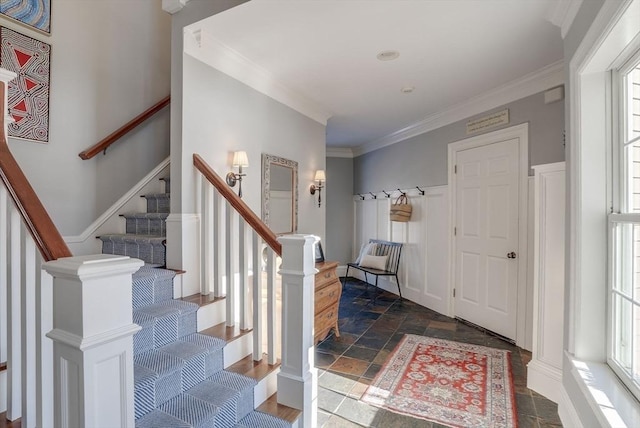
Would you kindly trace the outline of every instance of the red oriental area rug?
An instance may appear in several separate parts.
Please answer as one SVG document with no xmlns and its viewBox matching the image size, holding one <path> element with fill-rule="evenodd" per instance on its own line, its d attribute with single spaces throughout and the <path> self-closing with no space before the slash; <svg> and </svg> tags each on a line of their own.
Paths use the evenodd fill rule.
<svg viewBox="0 0 640 428">
<path fill-rule="evenodd" d="M 396 412 L 454 427 L 516 428 L 517 422 L 512 375 L 508 351 L 416 335 L 405 335 L 363 396 L 361 400 L 372 405 Z"/>
</svg>

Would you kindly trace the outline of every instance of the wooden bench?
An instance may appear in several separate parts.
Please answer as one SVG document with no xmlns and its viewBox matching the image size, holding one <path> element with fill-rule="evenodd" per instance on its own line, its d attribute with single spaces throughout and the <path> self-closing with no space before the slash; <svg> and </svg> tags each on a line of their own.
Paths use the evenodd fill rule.
<svg viewBox="0 0 640 428">
<path fill-rule="evenodd" d="M 364 272 L 366 281 L 368 284 L 368 274 L 372 274 L 376 277 L 375 282 L 375 286 L 378 287 L 378 276 L 395 276 L 400 298 L 402 298 L 398 276 L 397 274 L 399 266 L 401 252 L 403 244 L 389 241 L 370 239 L 369 243 L 377 243 L 376 252 L 370 255 L 381 256 L 387 256 L 386 269 L 384 270 L 361 266 L 357 263 L 348 263 L 345 277 L 348 277 L 349 269 L 354 268 Z"/>
</svg>

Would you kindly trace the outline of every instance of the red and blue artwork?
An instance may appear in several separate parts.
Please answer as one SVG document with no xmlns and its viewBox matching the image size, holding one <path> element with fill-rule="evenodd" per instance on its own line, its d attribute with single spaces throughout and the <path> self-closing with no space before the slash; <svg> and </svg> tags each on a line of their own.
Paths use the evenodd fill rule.
<svg viewBox="0 0 640 428">
<path fill-rule="evenodd" d="M 0 27 L 0 67 L 17 73 L 17 78 L 8 83 L 8 111 L 14 121 L 8 125 L 8 136 L 41 142 L 49 142 L 49 99 L 50 77 L 50 63 L 51 45 L 4 27 Z"/>
<path fill-rule="evenodd" d="M 50 0 L 2 0 L 0 3 L 0 13 L 21 23 L 25 24 L 45 33 L 49 34 L 51 17 L 50 8 Z"/>
</svg>

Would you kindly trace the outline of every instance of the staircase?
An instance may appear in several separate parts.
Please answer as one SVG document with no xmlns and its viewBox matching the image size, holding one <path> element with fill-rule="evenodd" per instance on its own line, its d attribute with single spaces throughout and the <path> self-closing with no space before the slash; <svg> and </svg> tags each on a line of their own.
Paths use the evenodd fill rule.
<svg viewBox="0 0 640 428">
<path fill-rule="evenodd" d="M 254 388 L 259 387 L 256 379 L 237 373 L 233 366 L 224 371 L 224 356 L 226 341 L 218 337 L 197 332 L 197 313 L 201 305 L 183 300 L 173 299 L 173 282 L 176 272 L 161 268 L 166 265 L 165 247 L 166 231 L 165 221 L 169 211 L 170 181 L 165 177 L 165 193 L 146 195 L 147 213 L 122 214 L 126 222 L 125 234 L 101 235 L 103 253 L 126 255 L 144 260 L 145 265 L 133 275 L 133 321 L 143 328 L 134 335 L 134 352 L 135 414 L 137 427 L 293 427 L 292 423 L 269 414 L 254 410 Z M 205 332 L 222 330 L 213 328 Z"/>
</svg>

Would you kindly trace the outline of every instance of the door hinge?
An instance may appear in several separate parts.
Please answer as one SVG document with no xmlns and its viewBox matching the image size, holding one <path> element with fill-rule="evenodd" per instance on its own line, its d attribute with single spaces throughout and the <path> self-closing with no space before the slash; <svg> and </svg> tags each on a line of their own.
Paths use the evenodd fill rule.
<svg viewBox="0 0 640 428">
<path fill-rule="evenodd" d="M 455 299 L 456 294 L 456 290 L 454 287 L 453 292 L 453 296 Z"/>
<path fill-rule="evenodd" d="M 454 174 L 457 174 L 457 165 L 454 165 Z"/>
<path fill-rule="evenodd" d="M 457 227 L 454 227 L 454 236 L 458 235 L 457 234 Z"/>
</svg>

